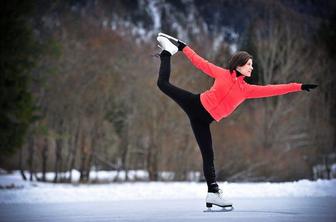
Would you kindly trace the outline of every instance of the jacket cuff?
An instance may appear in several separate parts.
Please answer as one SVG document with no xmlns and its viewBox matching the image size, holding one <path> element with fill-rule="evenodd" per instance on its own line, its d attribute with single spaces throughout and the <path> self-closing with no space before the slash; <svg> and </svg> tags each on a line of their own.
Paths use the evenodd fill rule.
<svg viewBox="0 0 336 222">
<path fill-rule="evenodd" d="M 302 88 L 302 86 L 304 84 L 301 83 L 295 83 L 298 88 L 297 90 L 300 91 L 304 90 Z"/>
</svg>

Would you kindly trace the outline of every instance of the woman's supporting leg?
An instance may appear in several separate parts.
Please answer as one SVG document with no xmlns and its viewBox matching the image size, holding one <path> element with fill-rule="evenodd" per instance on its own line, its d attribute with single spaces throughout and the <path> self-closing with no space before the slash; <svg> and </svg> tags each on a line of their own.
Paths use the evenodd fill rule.
<svg viewBox="0 0 336 222">
<path fill-rule="evenodd" d="M 202 155 L 203 163 L 203 169 L 204 175 L 206 179 L 208 187 L 208 192 L 211 192 L 215 193 L 219 190 L 218 186 L 216 182 L 216 177 L 214 163 L 214 154 L 212 146 L 212 141 L 210 128 L 210 124 L 206 122 L 204 122 L 198 119 L 190 119 L 191 126 Z"/>
</svg>

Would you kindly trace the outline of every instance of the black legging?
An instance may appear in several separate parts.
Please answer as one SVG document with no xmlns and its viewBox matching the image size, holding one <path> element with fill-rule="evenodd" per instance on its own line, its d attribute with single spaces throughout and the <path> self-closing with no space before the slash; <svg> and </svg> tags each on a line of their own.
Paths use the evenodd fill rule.
<svg viewBox="0 0 336 222">
<path fill-rule="evenodd" d="M 214 120 L 210 114 L 206 111 L 201 103 L 199 94 L 194 94 L 179 88 L 169 83 L 170 73 L 170 63 L 171 55 L 168 51 L 163 51 L 160 55 L 161 63 L 159 72 L 159 76 L 157 84 L 161 91 L 174 100 L 185 112 L 188 116 L 190 121 L 193 132 L 196 138 L 198 144 L 201 151 L 203 162 L 203 169 L 204 175 L 206 179 L 208 187 L 208 192 L 218 192 L 218 186 L 216 182 L 216 178 L 214 164 L 214 155 L 212 145 L 212 141 L 210 129 L 210 123 Z"/>
</svg>

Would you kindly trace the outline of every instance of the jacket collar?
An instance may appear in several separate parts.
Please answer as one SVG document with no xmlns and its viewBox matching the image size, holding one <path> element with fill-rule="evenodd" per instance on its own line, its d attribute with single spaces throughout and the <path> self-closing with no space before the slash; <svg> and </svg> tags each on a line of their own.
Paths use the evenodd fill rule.
<svg viewBox="0 0 336 222">
<path fill-rule="evenodd" d="M 242 81 L 240 80 L 245 80 L 243 79 L 247 76 L 241 75 L 237 77 L 237 73 L 236 70 L 233 70 L 233 71 L 232 75 L 231 75 L 233 79 L 236 79 Z"/>
</svg>

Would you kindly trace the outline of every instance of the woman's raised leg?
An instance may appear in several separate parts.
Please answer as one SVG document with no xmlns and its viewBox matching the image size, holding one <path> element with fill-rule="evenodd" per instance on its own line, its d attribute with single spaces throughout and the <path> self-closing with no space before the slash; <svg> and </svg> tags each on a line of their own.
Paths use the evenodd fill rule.
<svg viewBox="0 0 336 222">
<path fill-rule="evenodd" d="M 161 62 L 157 84 L 160 90 L 176 102 L 183 110 L 187 112 L 188 110 L 188 106 L 195 95 L 192 93 L 177 87 L 171 84 L 169 81 L 171 69 L 170 70 L 171 55 L 169 52 L 164 50 L 160 55 Z"/>
</svg>

